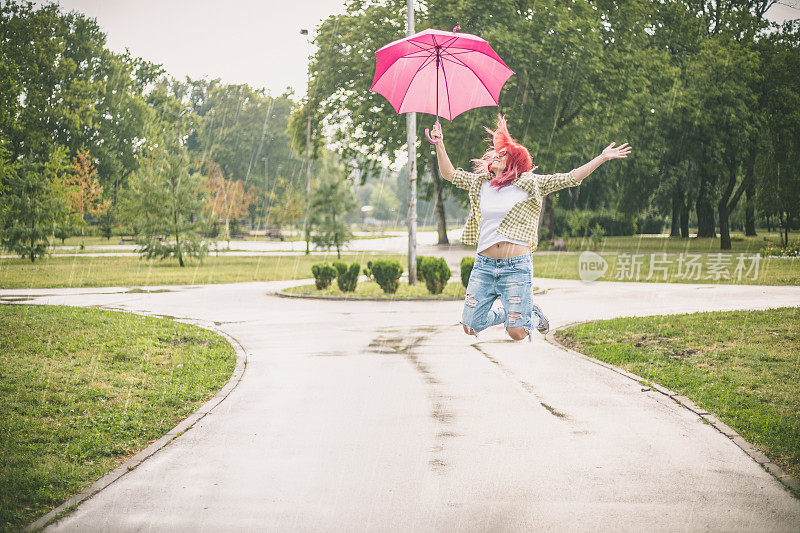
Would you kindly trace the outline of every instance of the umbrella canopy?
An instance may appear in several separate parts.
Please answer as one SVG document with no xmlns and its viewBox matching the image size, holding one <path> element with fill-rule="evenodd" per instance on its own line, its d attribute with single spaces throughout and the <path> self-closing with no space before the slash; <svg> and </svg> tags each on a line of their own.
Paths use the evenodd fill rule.
<svg viewBox="0 0 800 533">
<path fill-rule="evenodd" d="M 375 74 L 371 89 L 387 98 L 397 113 L 418 112 L 431 114 L 451 120 L 465 111 L 473 108 L 498 105 L 498 98 L 503 85 L 513 73 L 485 40 L 475 35 L 427 29 L 405 38 L 389 43 L 376 52 L 377 60 Z"/>
</svg>

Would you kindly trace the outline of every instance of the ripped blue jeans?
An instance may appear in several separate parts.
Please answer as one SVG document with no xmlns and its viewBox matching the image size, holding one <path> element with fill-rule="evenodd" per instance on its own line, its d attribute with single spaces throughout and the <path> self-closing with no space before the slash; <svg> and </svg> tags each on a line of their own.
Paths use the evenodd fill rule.
<svg viewBox="0 0 800 533">
<path fill-rule="evenodd" d="M 462 315 L 461 323 L 477 333 L 491 326 L 503 323 L 507 327 L 522 327 L 529 333 L 528 340 L 530 341 L 530 330 L 538 325 L 539 319 L 537 314 L 532 319 L 532 305 L 533 269 L 531 254 L 507 258 L 493 259 L 478 253 L 469 280 Z M 501 299 L 502 307 L 495 309 L 491 308 L 497 298 Z"/>
</svg>

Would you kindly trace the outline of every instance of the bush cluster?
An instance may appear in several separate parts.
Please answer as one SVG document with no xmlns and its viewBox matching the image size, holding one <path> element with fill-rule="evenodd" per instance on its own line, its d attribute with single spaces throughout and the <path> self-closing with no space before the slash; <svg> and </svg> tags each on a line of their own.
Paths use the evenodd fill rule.
<svg viewBox="0 0 800 533">
<path fill-rule="evenodd" d="M 352 292 L 356 290 L 359 273 L 363 273 L 367 277 L 375 281 L 386 294 L 393 294 L 399 289 L 399 280 L 404 271 L 403 265 L 399 262 L 394 260 L 377 260 L 369 261 L 362 271 L 358 262 L 348 265 L 344 262 L 336 261 L 331 264 L 325 263 L 318 263 L 312 266 L 312 274 L 314 275 L 316 288 L 320 290 L 329 287 L 332 280 L 336 278 L 339 289 L 343 292 Z M 419 256 L 417 260 L 419 281 L 424 281 L 428 291 L 432 294 L 441 294 L 447 285 L 452 273 L 444 258 Z M 462 282 L 466 287 L 475 258 L 463 258 L 461 265 Z"/>
<path fill-rule="evenodd" d="M 764 257 L 774 256 L 795 257 L 800 257 L 800 240 L 790 241 L 784 246 L 775 245 L 775 243 L 769 242 L 763 246 L 759 254 Z"/>
<path fill-rule="evenodd" d="M 360 263 L 352 263 L 348 268 L 348 265 L 342 262 L 337 261 L 333 263 L 333 265 L 337 272 L 337 282 L 339 289 L 343 292 L 354 292 L 356 288 L 359 274 L 360 272 Z"/>
<path fill-rule="evenodd" d="M 397 291 L 399 284 L 399 279 L 404 270 L 402 265 L 398 261 L 388 260 L 377 260 L 371 263 L 370 269 L 375 280 L 385 293 L 393 294 Z"/>
<path fill-rule="evenodd" d="M 318 290 L 326 289 L 330 284 L 332 279 L 337 276 L 337 270 L 331 265 L 327 263 L 318 263 L 311 266 L 312 273 L 315 279 L 315 285 Z"/>
<path fill-rule="evenodd" d="M 465 289 L 468 285 L 469 279 L 474 265 L 475 257 L 465 257 L 461 259 L 460 268 L 461 282 Z"/>
<path fill-rule="evenodd" d="M 556 207 L 553 214 L 554 231 L 556 235 L 579 237 L 589 237 L 593 235 L 606 236 L 628 236 L 636 234 L 636 220 L 619 212 L 603 210 L 568 210 Z M 648 229 L 652 229 L 658 224 L 654 221 L 647 221 Z"/>
<path fill-rule="evenodd" d="M 444 258 L 424 257 L 419 263 L 418 276 L 425 281 L 426 287 L 431 294 L 441 294 L 452 274 Z"/>
</svg>

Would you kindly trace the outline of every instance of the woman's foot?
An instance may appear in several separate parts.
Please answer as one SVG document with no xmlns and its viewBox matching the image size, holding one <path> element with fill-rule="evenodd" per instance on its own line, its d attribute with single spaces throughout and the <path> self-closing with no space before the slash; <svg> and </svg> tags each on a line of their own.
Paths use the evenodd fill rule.
<svg viewBox="0 0 800 533">
<path fill-rule="evenodd" d="M 543 336 L 549 332 L 549 321 L 543 312 L 538 304 L 534 304 L 532 309 L 534 314 L 535 314 L 540 318 L 538 327 L 537 325 L 537 329 Z"/>
</svg>

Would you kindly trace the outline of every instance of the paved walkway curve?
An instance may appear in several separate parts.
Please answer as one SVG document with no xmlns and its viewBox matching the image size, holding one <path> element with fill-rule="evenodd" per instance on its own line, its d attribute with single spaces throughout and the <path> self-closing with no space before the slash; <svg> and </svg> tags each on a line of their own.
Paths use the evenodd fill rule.
<svg viewBox="0 0 800 533">
<path fill-rule="evenodd" d="M 289 284 L 278 282 L 177 288 L 170 292 L 128 293 L 123 289 L 4 290 L 0 297 L 39 294 L 28 303 L 96 306 L 212 322 L 241 343 L 249 358 L 243 378 L 226 399 L 186 433 L 82 505 L 47 531 L 401 531 L 644 530 L 797 531 L 800 524 L 800 501 L 725 436 L 664 395 L 644 392 L 634 381 L 536 338 L 532 344 L 510 342 L 498 326 L 476 340 L 460 332 L 460 302 L 327 302 L 278 298 L 268 293 Z M 798 305 L 800 287 L 726 286 L 536 280 L 547 292 L 538 298 L 554 326 L 597 318 Z"/>
</svg>

